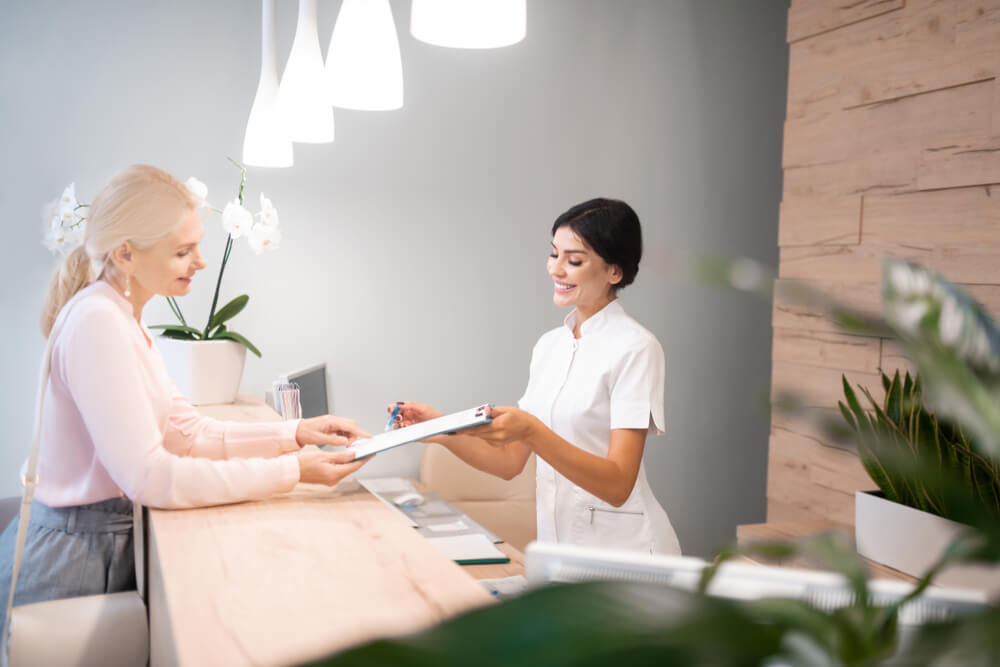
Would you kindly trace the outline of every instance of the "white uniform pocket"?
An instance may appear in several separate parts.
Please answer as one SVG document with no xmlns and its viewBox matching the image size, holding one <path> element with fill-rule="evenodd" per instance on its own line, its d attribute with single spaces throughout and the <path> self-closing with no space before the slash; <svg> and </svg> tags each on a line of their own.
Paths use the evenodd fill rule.
<svg viewBox="0 0 1000 667">
<path fill-rule="evenodd" d="M 581 545 L 614 549 L 639 550 L 649 552 L 652 542 L 647 520 L 643 511 L 637 507 L 638 503 L 631 503 L 619 508 L 600 502 L 584 502 L 579 527 L 577 543 Z"/>
</svg>

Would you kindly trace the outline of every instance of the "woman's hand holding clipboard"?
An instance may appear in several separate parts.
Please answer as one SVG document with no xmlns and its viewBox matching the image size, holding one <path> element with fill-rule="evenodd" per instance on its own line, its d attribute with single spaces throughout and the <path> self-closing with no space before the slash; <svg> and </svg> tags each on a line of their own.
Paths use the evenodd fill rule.
<svg viewBox="0 0 1000 667">
<path fill-rule="evenodd" d="M 347 451 L 354 451 L 355 461 L 392 448 L 444 434 L 452 434 L 461 430 L 490 423 L 492 419 L 492 411 L 489 403 L 470 409 L 417 422 L 365 439 L 356 440 Z M 399 423 L 405 423 L 405 412 L 398 412 Z"/>
</svg>

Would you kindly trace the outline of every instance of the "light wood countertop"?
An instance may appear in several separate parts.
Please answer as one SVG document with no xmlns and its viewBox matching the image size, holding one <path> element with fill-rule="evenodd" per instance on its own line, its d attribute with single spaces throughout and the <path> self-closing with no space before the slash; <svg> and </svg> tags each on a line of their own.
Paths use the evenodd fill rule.
<svg viewBox="0 0 1000 667">
<path fill-rule="evenodd" d="M 371 639 L 414 632 L 475 607 L 491 604 L 494 600 L 475 579 L 523 574 L 523 554 L 507 544 L 497 545 L 512 558 L 510 564 L 458 566 L 355 481 L 349 478 L 333 489 L 319 485 L 299 484 L 293 492 L 264 501 L 180 511 L 150 510 L 148 518 L 148 582 L 152 665 L 280 665 L 313 659 Z M 243 395 L 235 406 L 203 406 L 200 411 L 218 418 L 250 421 L 276 418 L 268 406 Z"/>
</svg>

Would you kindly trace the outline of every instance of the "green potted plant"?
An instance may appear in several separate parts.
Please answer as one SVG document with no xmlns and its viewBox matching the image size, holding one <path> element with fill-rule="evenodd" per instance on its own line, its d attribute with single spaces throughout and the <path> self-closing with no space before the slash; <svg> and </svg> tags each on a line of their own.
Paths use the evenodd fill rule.
<svg viewBox="0 0 1000 667">
<path fill-rule="evenodd" d="M 858 552 L 865 557 L 914 576 L 921 576 L 965 527 L 955 519 L 955 510 L 949 505 L 947 496 L 930 481 L 902 474 L 894 464 L 896 460 L 929 461 L 941 467 L 949 477 L 963 480 L 975 497 L 981 499 L 983 512 L 1000 520 L 1000 467 L 973 444 L 958 424 L 930 413 L 923 404 L 920 377 L 902 376 L 896 371 L 892 379 L 881 373 L 885 396 L 881 406 L 866 387 L 858 387 L 870 406 L 866 411 L 846 378 L 842 377 L 845 400 L 838 403 L 841 413 L 855 436 L 859 457 L 879 491 L 856 491 L 855 532 Z M 1000 589 L 1000 570 L 971 566 L 955 566 L 941 573 L 937 580 L 939 584 Z"/>
</svg>

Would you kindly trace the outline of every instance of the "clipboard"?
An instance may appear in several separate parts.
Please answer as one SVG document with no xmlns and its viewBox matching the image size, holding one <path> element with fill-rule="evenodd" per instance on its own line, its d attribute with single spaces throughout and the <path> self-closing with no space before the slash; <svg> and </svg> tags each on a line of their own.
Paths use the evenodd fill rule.
<svg viewBox="0 0 1000 667">
<path fill-rule="evenodd" d="M 353 450 L 355 454 L 354 461 L 389 449 L 443 434 L 452 434 L 460 430 L 489 423 L 493 420 L 489 413 L 489 403 L 479 406 L 380 434 L 368 439 L 356 440 L 348 450 Z"/>
</svg>

